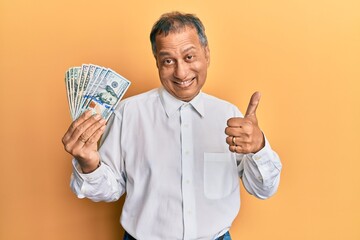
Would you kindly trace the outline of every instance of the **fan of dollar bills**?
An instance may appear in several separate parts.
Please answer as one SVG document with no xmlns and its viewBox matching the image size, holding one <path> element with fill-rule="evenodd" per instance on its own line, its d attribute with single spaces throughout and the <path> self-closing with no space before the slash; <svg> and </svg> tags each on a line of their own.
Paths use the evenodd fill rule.
<svg viewBox="0 0 360 240">
<path fill-rule="evenodd" d="M 65 76 L 65 82 L 67 91 L 67 95 L 71 116 L 73 120 L 77 119 L 83 112 L 90 109 L 94 114 L 98 112 L 106 121 L 114 110 L 116 106 L 127 90 L 131 83 L 131 82 L 126 79 L 112 70 L 111 69 L 91 64 L 84 64 L 80 67 L 72 67 L 67 70 Z"/>
</svg>

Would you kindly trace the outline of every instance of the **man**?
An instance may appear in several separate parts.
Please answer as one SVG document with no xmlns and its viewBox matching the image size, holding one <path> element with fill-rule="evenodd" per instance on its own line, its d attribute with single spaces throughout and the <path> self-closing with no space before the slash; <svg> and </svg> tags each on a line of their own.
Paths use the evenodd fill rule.
<svg viewBox="0 0 360 240">
<path fill-rule="evenodd" d="M 193 15 L 174 12 L 163 15 L 154 25 L 150 37 L 162 87 L 127 99 L 121 102 L 107 125 L 105 131 L 105 121 L 98 116 L 87 112 L 72 123 L 63 139 L 65 150 L 74 156 L 71 186 L 79 198 L 87 197 L 95 201 L 117 201 L 126 191 L 126 197 L 121 216 L 121 223 L 126 231 L 124 239 L 155 240 L 188 239 L 231 239 L 228 231 L 240 208 L 239 176 L 249 193 L 263 199 L 268 198 L 276 192 L 280 178 L 281 164 L 278 156 L 271 148 L 259 127 L 256 116 L 256 108 L 261 97 L 257 92 L 252 97 L 244 117 L 234 105 L 201 92 L 205 82 L 210 61 L 210 52 L 204 28 L 199 19 Z M 98 151 L 97 142 L 104 131 L 104 134 Z"/>
</svg>

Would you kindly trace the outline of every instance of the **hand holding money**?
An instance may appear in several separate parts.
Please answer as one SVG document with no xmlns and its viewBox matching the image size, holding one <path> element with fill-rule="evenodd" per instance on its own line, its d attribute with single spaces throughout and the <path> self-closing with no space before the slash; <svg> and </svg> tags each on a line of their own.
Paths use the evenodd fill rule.
<svg viewBox="0 0 360 240">
<path fill-rule="evenodd" d="M 110 69 L 91 64 L 84 64 L 80 67 L 72 67 L 66 72 L 65 81 L 67 92 L 67 97 L 72 118 L 74 120 L 65 134 L 62 140 L 66 151 L 77 159 L 84 173 L 88 173 L 95 170 L 99 165 L 100 161 L 97 143 L 105 129 L 106 121 L 113 112 L 116 106 L 127 90 L 130 84 L 128 80 Z"/>
<path fill-rule="evenodd" d="M 104 131 L 106 122 L 104 118 L 103 118 L 98 114 L 93 115 L 91 111 L 87 111 L 72 123 L 62 139 L 65 149 L 68 152 L 77 159 L 82 169 L 83 173 L 88 173 L 94 171 L 98 167 L 100 160 L 98 150 L 97 143 Z"/>
</svg>

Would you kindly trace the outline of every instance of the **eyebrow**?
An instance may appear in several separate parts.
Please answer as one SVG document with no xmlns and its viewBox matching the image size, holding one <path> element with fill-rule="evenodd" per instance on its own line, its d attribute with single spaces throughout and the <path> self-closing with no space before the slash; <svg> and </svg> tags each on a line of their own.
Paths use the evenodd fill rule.
<svg viewBox="0 0 360 240">
<path fill-rule="evenodd" d="M 193 46 L 189 46 L 189 47 L 184 49 L 184 50 L 181 51 L 182 54 L 189 51 L 193 49 L 197 49 Z M 167 56 L 171 55 L 169 52 L 165 51 L 160 51 L 159 54 L 159 56 Z"/>
</svg>

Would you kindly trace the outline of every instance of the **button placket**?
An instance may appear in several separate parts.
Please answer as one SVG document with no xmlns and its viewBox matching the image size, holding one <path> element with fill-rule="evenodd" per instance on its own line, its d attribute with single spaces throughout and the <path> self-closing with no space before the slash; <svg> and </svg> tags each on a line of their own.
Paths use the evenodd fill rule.
<svg viewBox="0 0 360 240">
<path fill-rule="evenodd" d="M 193 184 L 189 184 L 194 181 L 192 178 L 194 169 L 193 165 L 194 163 L 193 144 L 191 120 L 192 109 L 189 104 L 185 104 L 180 108 L 181 130 L 181 144 L 182 158 L 181 156 L 182 164 L 182 184 L 183 206 L 184 228 L 184 239 L 191 239 L 195 237 L 196 231 L 196 226 L 195 205 L 194 196 L 195 190 Z"/>
</svg>

